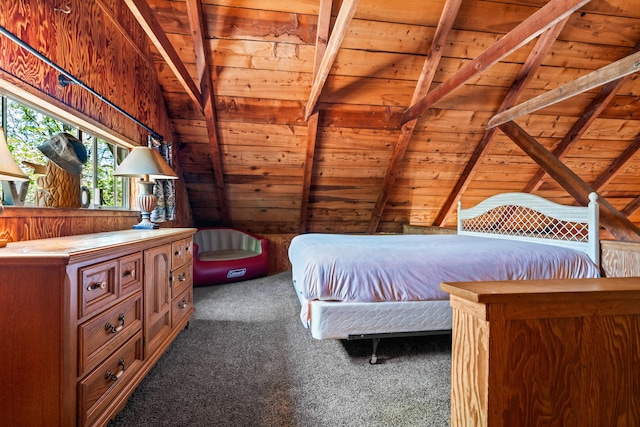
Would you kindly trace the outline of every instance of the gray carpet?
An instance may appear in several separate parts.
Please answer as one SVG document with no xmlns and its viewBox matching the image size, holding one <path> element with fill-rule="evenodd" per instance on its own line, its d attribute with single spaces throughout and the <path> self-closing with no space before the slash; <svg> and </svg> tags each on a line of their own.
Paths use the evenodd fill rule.
<svg viewBox="0 0 640 427">
<path fill-rule="evenodd" d="M 371 341 L 314 340 L 299 320 L 299 304 L 291 283 L 291 274 L 286 272 L 268 277 L 234 284 L 195 288 L 194 293 L 196 311 L 188 328 L 182 332 L 134 393 L 123 410 L 108 426 L 231 426 L 235 427 L 286 426 L 445 426 L 449 425 L 451 341 L 450 335 L 383 339 L 378 349 L 378 365 L 369 365 Z"/>
</svg>

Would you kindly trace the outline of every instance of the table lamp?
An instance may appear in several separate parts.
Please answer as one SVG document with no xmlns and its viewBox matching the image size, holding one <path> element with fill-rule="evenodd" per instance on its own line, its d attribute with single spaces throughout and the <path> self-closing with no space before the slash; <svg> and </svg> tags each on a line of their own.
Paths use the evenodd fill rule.
<svg viewBox="0 0 640 427">
<path fill-rule="evenodd" d="M 135 178 L 141 178 L 138 182 L 140 188 L 140 192 L 137 198 L 138 209 L 140 209 L 142 218 L 140 222 L 132 227 L 135 229 L 154 229 L 160 226 L 150 220 L 151 212 L 155 209 L 157 201 L 153 189 L 155 183 L 154 179 L 177 179 L 178 177 L 162 157 L 158 151 L 152 148 L 143 146 L 138 146 L 133 149 L 116 169 L 113 176 L 119 176 Z"/>
<path fill-rule="evenodd" d="M 0 127 L 0 180 L 15 181 L 27 181 L 30 179 L 15 162 L 9 150 L 4 134 L 4 129 Z M 0 238 L 0 248 L 6 246 L 8 239 Z M 4 207 L 0 199 L 0 215 L 4 212 Z"/>
</svg>

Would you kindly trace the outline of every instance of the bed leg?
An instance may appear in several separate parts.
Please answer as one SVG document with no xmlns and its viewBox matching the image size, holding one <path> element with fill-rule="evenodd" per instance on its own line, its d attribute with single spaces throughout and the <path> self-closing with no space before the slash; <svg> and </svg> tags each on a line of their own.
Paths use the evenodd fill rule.
<svg viewBox="0 0 640 427">
<path fill-rule="evenodd" d="M 373 338 L 372 341 L 372 353 L 371 357 L 369 361 L 370 364 L 373 365 L 377 363 L 377 356 L 376 354 L 378 345 L 380 341 L 380 338 Z"/>
</svg>

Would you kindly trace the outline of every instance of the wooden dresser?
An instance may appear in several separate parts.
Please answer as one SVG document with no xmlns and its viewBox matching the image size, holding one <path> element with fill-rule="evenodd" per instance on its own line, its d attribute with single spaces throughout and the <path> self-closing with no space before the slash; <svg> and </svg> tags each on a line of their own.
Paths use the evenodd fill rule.
<svg viewBox="0 0 640 427">
<path fill-rule="evenodd" d="M 640 277 L 565 280 L 442 283 L 442 289 L 450 293 L 453 310 L 451 393 L 451 426 L 458 426 L 630 426 L 640 426 Z"/>
<path fill-rule="evenodd" d="M 127 230 L 11 243 L 0 252 L 0 420 L 10 426 L 68 426 L 105 425 L 122 408 L 133 391 L 175 338 L 187 325 L 193 311 L 192 260 L 192 239 L 196 229 Z"/>
</svg>

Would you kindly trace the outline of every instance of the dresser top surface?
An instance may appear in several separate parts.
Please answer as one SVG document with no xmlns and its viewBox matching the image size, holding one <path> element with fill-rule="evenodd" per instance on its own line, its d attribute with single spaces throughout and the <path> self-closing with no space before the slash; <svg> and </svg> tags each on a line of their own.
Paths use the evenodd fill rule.
<svg viewBox="0 0 640 427">
<path fill-rule="evenodd" d="M 6 247 L 0 249 L 0 260 L 4 258 L 41 257 L 60 257 L 67 258 L 77 254 L 107 249 L 118 246 L 141 242 L 160 241 L 168 239 L 179 239 L 192 236 L 198 229 L 192 228 L 162 228 L 153 230 L 139 230 L 135 229 L 78 235 L 7 243 Z"/>
<path fill-rule="evenodd" d="M 455 296 L 474 302 L 487 303 L 541 300 L 558 300 L 566 298 L 573 300 L 580 299 L 627 298 L 633 295 L 634 299 L 640 297 L 640 277 L 629 277 L 625 278 L 599 278 L 577 279 L 537 280 L 495 281 L 461 282 L 450 282 L 441 284 L 441 289 Z"/>
</svg>

